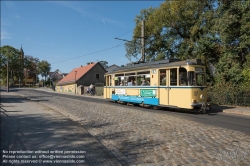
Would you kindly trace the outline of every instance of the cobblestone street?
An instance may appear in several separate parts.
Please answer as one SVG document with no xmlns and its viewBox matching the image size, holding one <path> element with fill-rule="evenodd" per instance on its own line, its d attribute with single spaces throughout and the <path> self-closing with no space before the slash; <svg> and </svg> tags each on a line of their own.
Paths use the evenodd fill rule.
<svg viewBox="0 0 250 166">
<path fill-rule="evenodd" d="M 38 96 L 38 92 L 33 94 L 27 91 L 22 91 L 21 94 L 29 98 L 39 99 L 39 102 L 79 123 L 83 129 L 83 131 L 87 131 L 91 135 L 83 138 L 83 134 L 80 130 L 75 136 L 79 144 L 86 145 L 87 141 L 89 146 L 83 147 L 91 149 L 91 145 L 95 146 L 95 141 L 99 141 L 109 150 L 110 150 L 117 159 L 123 165 L 195 165 L 199 166 L 204 165 L 209 165 L 213 166 L 220 165 L 242 165 L 240 166 L 250 165 L 250 136 L 243 133 L 227 129 L 207 125 L 163 114 L 159 114 L 148 111 L 137 110 L 130 106 L 124 107 L 117 106 L 106 104 L 91 102 L 77 100 L 64 97 L 44 95 Z"/>
</svg>

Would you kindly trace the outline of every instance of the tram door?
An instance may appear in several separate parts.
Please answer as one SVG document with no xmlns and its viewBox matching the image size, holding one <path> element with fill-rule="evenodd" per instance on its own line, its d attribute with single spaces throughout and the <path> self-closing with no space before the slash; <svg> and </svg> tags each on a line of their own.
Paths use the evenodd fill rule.
<svg viewBox="0 0 250 166">
<path fill-rule="evenodd" d="M 160 69 L 159 72 L 159 77 L 160 75 L 159 82 L 159 93 L 160 91 L 159 95 L 160 94 L 159 104 L 162 105 L 169 105 L 169 70 L 167 69 Z"/>
</svg>

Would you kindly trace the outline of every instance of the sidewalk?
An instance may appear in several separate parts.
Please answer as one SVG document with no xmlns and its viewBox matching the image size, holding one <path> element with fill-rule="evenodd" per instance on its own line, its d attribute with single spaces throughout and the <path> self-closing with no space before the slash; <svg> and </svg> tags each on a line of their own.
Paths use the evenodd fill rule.
<svg viewBox="0 0 250 166">
<path fill-rule="evenodd" d="M 117 166 L 121 165 L 113 155 L 113 154 L 86 130 L 77 123 L 71 120 L 60 113 L 55 111 L 51 108 L 39 102 L 33 101 L 16 95 L 16 93 L 10 92 L 9 93 L 1 91 L 1 139 L 5 140 L 1 150 L 1 164 L 5 166 L 19 163 L 26 161 L 26 163 L 20 164 L 29 166 L 34 165 L 48 165 L 53 166 L 64 165 L 65 162 L 69 162 L 66 165 L 73 166 L 104 165 L 110 165 Z M 14 159 L 7 156 L 15 156 Z M 16 122 L 10 125 L 9 122 Z"/>
<path fill-rule="evenodd" d="M 223 105 L 219 106 L 220 105 L 216 106 L 218 105 L 212 105 L 212 110 L 216 110 L 216 111 L 228 113 L 235 114 L 246 115 L 250 116 L 250 108 L 248 107 L 243 107 L 227 106 L 221 106 Z"/>
</svg>

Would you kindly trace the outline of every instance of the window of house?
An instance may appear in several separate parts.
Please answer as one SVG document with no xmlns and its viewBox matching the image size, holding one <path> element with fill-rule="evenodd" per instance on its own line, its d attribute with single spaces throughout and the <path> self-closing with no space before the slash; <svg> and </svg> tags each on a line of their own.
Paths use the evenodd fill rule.
<svg viewBox="0 0 250 166">
<path fill-rule="evenodd" d="M 99 79 L 99 74 L 96 74 L 96 78 Z"/>
</svg>

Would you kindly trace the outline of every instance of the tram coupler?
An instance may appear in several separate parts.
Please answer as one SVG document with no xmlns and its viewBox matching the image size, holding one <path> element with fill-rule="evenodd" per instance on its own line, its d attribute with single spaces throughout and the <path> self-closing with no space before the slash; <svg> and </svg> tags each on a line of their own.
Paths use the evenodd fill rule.
<svg viewBox="0 0 250 166">
<path fill-rule="evenodd" d="M 209 111 L 211 107 L 209 104 L 204 102 L 205 103 L 194 103 L 196 104 L 192 103 L 192 105 L 194 108 L 195 109 L 196 109 L 198 113 L 206 113 L 206 111 Z"/>
</svg>

